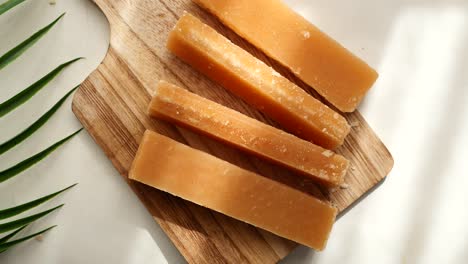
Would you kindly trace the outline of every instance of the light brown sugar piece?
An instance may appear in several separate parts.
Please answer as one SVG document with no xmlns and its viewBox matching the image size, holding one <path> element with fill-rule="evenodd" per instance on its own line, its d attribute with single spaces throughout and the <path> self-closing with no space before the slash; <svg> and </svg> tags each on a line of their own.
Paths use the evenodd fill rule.
<svg viewBox="0 0 468 264">
<path fill-rule="evenodd" d="M 150 116 L 166 120 L 187 127 L 191 128 L 211 137 L 293 170 L 307 176 L 328 186 L 338 186 L 343 183 L 349 164 L 348 160 L 343 157 L 321 147 L 256 120 L 236 111 L 211 101 L 165 81 L 161 81 L 157 86 L 148 110 Z"/>
<path fill-rule="evenodd" d="M 132 179 L 237 219 L 312 248 L 322 250 L 325 246 L 335 219 L 337 210 L 327 203 L 292 188 L 238 167 L 203 152 L 194 149 L 151 131 L 146 131 L 143 137 L 128 177 Z"/>
<path fill-rule="evenodd" d="M 168 49 L 180 58 L 246 101 L 253 106 L 280 123 L 283 128 L 296 135 L 328 149 L 333 149 L 342 144 L 350 129 L 346 120 L 340 115 L 282 76 L 270 67 L 230 41 L 210 27 L 191 15 L 186 13 L 180 19 L 170 34 L 167 45 Z"/>
<path fill-rule="evenodd" d="M 290 69 L 294 74 L 312 87 L 332 104 L 344 112 L 351 112 L 355 110 L 364 96 L 377 79 L 378 73 L 366 63 L 291 9 L 281 0 L 193 0 L 216 16 L 231 29 L 281 64 Z"/>
</svg>

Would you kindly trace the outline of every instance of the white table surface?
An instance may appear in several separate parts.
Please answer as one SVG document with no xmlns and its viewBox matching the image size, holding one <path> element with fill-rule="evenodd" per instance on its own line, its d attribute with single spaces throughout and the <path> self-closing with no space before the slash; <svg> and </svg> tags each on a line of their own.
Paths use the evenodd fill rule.
<svg viewBox="0 0 468 264">
<path fill-rule="evenodd" d="M 284 263 L 466 263 L 468 259 L 468 124 L 468 0 L 356 0 L 352 1 L 330 0 L 288 0 L 291 6 L 378 69 L 380 78 L 361 107 L 362 113 L 395 157 L 395 166 L 385 183 L 336 222 L 326 250 L 320 253 L 301 247 L 285 259 Z M 83 132 L 38 165 L 17 177 L 0 185 L 0 209 L 34 199 L 76 182 L 77 187 L 35 211 L 66 203 L 65 207 L 28 228 L 28 233 L 55 224 L 59 225 L 41 240 L 31 240 L 0 255 L 0 264 L 123 263 L 184 263 L 181 256 L 88 134 Z M 80 56 L 88 58 L 70 67 L 28 103 L 0 120 L 0 142 L 10 138 L 37 118 L 68 90 L 83 81 L 104 57 L 109 42 L 109 29 L 106 19 L 89 0 L 58 0 L 55 6 L 49 5 L 47 0 L 31 0 L 0 17 L 0 55 L 65 11 L 67 15 L 49 34 L 17 61 L 0 71 L 0 102 L 4 101 L 66 60 Z M 0 171 L 37 152 L 81 126 L 70 110 L 70 99 L 49 122 L 25 143 L 0 157 Z"/>
</svg>

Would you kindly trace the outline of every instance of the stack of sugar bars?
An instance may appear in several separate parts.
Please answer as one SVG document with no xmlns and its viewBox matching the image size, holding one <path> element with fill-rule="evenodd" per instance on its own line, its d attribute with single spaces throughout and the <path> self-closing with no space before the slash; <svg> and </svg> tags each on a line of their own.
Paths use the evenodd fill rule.
<svg viewBox="0 0 468 264">
<path fill-rule="evenodd" d="M 351 128 L 342 115 L 313 97 L 260 60 L 244 50 L 192 15 L 184 13 L 168 37 L 167 47 L 175 55 L 276 121 L 292 135 L 164 81 L 159 83 L 149 107 L 149 116 L 187 127 L 272 162 L 296 171 L 326 186 L 332 187 L 341 186 L 349 166 L 349 160 L 331 151 L 341 145 Z M 329 203 L 272 180 L 236 166 L 151 131 L 146 131 L 130 171 L 130 178 L 172 194 L 318 250 L 322 250 L 325 246 L 338 210 Z M 289 8 L 280 0 L 195 0 L 195 2 L 213 14 L 223 23 L 266 54 L 286 67 L 303 81 L 312 87 L 331 104 L 342 112 L 353 112 L 363 97 L 376 80 L 378 74 L 364 62 Z"/>
</svg>

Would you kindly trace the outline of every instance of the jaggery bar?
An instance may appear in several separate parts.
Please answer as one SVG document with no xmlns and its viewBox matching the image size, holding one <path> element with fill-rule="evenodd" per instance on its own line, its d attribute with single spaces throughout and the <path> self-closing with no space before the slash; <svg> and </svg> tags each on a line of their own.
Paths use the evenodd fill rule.
<svg viewBox="0 0 468 264">
<path fill-rule="evenodd" d="M 204 134 L 288 168 L 296 171 L 329 186 L 337 186 L 342 184 L 347 171 L 349 162 L 343 157 L 323 148 L 254 119 L 183 89 L 167 82 L 161 81 L 156 88 L 148 111 L 150 116 L 166 120 L 187 127 L 194 129 Z"/>
<path fill-rule="evenodd" d="M 327 203 L 285 185 L 240 168 L 206 153 L 194 149 L 151 131 L 146 131 L 144 135 L 129 173 L 130 180 L 132 179 L 232 217 L 318 250 L 322 250 L 325 246 L 337 213 L 336 209 Z"/>
<path fill-rule="evenodd" d="M 349 125 L 343 117 L 276 72 L 276 71 L 236 45 L 210 27 L 191 15 L 186 13 L 180 19 L 174 29 L 170 33 L 167 45 L 169 49 L 180 58 L 217 82 L 252 105 L 277 121 L 284 128 L 302 138 L 312 141 L 316 144 L 329 149 L 333 149 L 342 144 L 344 139 L 349 132 Z"/>
<path fill-rule="evenodd" d="M 312 87 L 325 98 L 343 112 L 351 112 L 355 110 L 361 100 L 377 79 L 378 75 L 376 71 L 333 39 L 291 9 L 282 0 L 193 0 L 208 10 L 220 19 L 227 26 L 271 57 L 289 69 L 297 76 Z M 350 31 L 354 29 L 348 25 Z"/>
</svg>

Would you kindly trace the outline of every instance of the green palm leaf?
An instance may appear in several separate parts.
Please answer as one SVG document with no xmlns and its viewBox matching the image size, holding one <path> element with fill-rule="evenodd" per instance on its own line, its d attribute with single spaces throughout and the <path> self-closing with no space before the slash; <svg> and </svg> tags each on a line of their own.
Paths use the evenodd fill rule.
<svg viewBox="0 0 468 264">
<path fill-rule="evenodd" d="M 7 53 L 0 57 L 0 70 L 12 62 L 21 55 L 38 41 L 66 14 L 64 13 L 61 15 L 56 19 L 48 25 L 35 33 L 27 39 L 11 50 L 7 52 Z M 1 5 L 0 7 L 0 16 L 1 14 Z M 11 2 L 13 1 L 8 1 Z"/>
<path fill-rule="evenodd" d="M 25 228 L 28 226 L 26 225 L 24 226 L 19 228 L 10 234 L 6 236 L 5 236 L 2 238 L 0 238 L 0 245 L 7 242 L 9 240 Z"/>
<path fill-rule="evenodd" d="M 0 104 L 0 118 L 24 103 L 33 96 L 45 86 L 52 80 L 65 68 L 71 64 L 83 58 L 77 58 L 63 64 L 59 66 L 39 80 L 13 97 L 3 103 Z"/>
<path fill-rule="evenodd" d="M 31 223 L 49 214 L 63 206 L 63 204 L 30 216 L 9 222 L 0 224 L 0 234 L 14 230 L 14 231 L 0 239 L 0 253 L 4 252 L 10 248 L 16 245 L 33 238 L 54 228 L 55 226 L 50 227 L 36 233 L 15 240 L 9 241 L 15 236 L 24 229 Z M 82 58 L 77 58 L 62 64 L 34 83 L 11 98 L 0 104 L 0 118 L 9 113 L 26 102 L 42 89 L 68 66 Z M 78 87 L 78 86 L 68 92 L 45 113 L 31 125 L 9 140 L 0 144 L 0 156 L 28 138 L 38 130 L 54 115 L 67 99 Z M 38 153 L 5 170 L 0 171 L 0 183 L 1 183 L 17 175 L 31 167 L 45 158 L 81 131 L 80 129 Z M 65 14 L 64 13 L 15 47 L 0 57 L 0 71 L 14 61 L 34 45 L 55 26 L 58 22 Z M 56 192 L 17 206 L 2 210 L 0 210 L 0 220 L 6 219 L 20 214 L 38 206 L 52 199 L 62 193 L 76 186 L 75 184 Z M 0 5 L 0 15 L 20 4 L 27 0 L 8 0 Z"/>
<path fill-rule="evenodd" d="M 0 183 L 1 183 L 15 176 L 31 167 L 46 157 L 67 141 L 80 132 L 83 129 L 79 129 L 79 130 L 75 132 L 61 140 L 52 145 L 46 149 L 27 159 L 17 164 L 12 167 L 0 172 Z"/>
<path fill-rule="evenodd" d="M 0 224 L 0 233 L 4 233 L 15 229 L 31 223 L 56 210 L 61 207 L 65 204 L 62 204 L 58 206 L 48 210 L 23 218 L 10 222 L 2 224 Z"/>
<path fill-rule="evenodd" d="M 14 137 L 4 143 L 0 144 L 0 155 L 1 155 L 22 142 L 34 133 L 48 121 L 51 117 L 61 106 L 66 100 L 79 86 L 77 86 L 70 91 L 65 95 L 49 110 L 30 126 Z"/>
<path fill-rule="evenodd" d="M 26 0 L 9 0 L 4 3 L 0 5 L 0 15 L 1 15 L 14 7 L 19 4 L 20 4 Z"/>
<path fill-rule="evenodd" d="M 33 238 L 42 234 L 56 227 L 57 226 L 53 226 L 48 228 L 33 234 L 19 239 L 13 241 L 0 244 L 0 253 L 1 253 L 18 244 Z"/>
<path fill-rule="evenodd" d="M 35 200 L 18 206 L 3 210 L 0 211 L 0 220 L 12 217 L 16 215 L 20 214 L 37 206 L 41 204 L 70 189 L 77 185 L 78 184 L 74 184 L 70 186 L 54 193 L 40 198 Z"/>
</svg>

